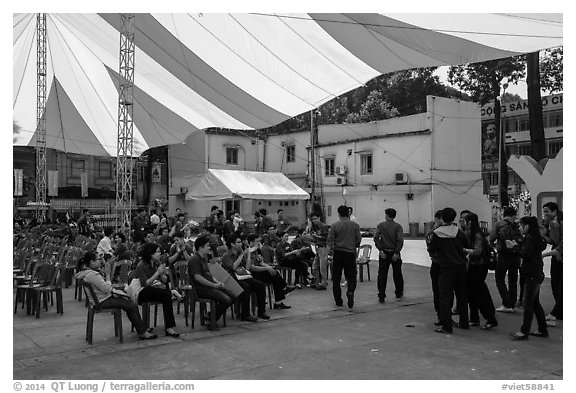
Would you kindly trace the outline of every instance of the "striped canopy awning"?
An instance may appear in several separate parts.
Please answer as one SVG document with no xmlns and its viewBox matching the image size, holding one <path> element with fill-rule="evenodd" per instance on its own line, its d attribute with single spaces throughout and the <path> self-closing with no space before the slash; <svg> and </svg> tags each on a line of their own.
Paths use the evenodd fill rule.
<svg viewBox="0 0 576 393">
<path fill-rule="evenodd" d="M 151 147 L 183 142 L 193 132 L 211 127 L 235 129 L 256 129 L 268 127 L 310 110 L 365 83 L 378 75 L 403 69 L 460 64 L 496 59 L 562 45 L 562 15 L 554 14 L 331 14 L 135 14 L 135 77 L 134 128 L 135 148 L 137 155 Z M 48 68 L 48 95 L 46 107 L 47 147 L 73 153 L 116 155 L 120 14 L 47 14 Z M 15 145 L 35 145 L 36 113 L 36 14 L 13 14 L 13 100 L 14 120 L 22 129 L 15 137 Z"/>
</svg>

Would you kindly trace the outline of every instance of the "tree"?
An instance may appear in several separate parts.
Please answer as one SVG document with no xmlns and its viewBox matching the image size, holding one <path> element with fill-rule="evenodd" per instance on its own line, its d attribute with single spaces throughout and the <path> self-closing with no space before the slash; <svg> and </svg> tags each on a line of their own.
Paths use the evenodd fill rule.
<svg viewBox="0 0 576 393">
<path fill-rule="evenodd" d="M 538 162 L 545 157 L 545 136 L 544 132 L 542 108 L 540 75 L 539 62 L 539 52 L 533 52 L 526 55 L 528 105 L 529 109 L 529 123 L 531 147 L 530 151 L 532 157 Z"/>
<path fill-rule="evenodd" d="M 366 99 L 362 104 L 358 112 L 350 113 L 346 118 L 346 122 L 351 123 L 369 122 L 372 121 L 382 120 L 398 116 L 398 110 L 390 105 L 384 98 L 382 92 L 378 90 L 371 91 Z"/>
<path fill-rule="evenodd" d="M 540 58 L 539 64 L 540 66 L 540 79 L 541 89 L 552 94 L 563 91 L 563 46 L 545 50 Z"/>
<path fill-rule="evenodd" d="M 509 202 L 508 193 L 508 173 L 506 164 L 507 160 L 504 140 L 503 129 L 500 125 L 500 116 L 501 110 L 499 98 L 501 91 L 501 87 L 502 82 L 517 84 L 518 80 L 525 76 L 525 59 L 521 56 L 509 58 L 489 61 L 464 65 L 451 66 L 448 75 L 448 81 L 462 90 L 469 93 L 473 99 L 483 105 L 490 101 L 494 101 L 495 125 L 497 130 L 500 130 L 499 141 L 499 193 L 501 206 L 507 206 Z"/>
</svg>

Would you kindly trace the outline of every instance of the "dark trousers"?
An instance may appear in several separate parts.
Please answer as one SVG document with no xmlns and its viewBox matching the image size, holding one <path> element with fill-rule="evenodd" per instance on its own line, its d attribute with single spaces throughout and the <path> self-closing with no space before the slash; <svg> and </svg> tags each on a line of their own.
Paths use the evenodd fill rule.
<svg viewBox="0 0 576 393">
<path fill-rule="evenodd" d="M 557 318 L 563 319 L 563 261 L 558 261 L 556 257 L 552 257 L 551 260 L 550 274 L 552 291 L 553 297 L 555 301 L 555 305 L 550 313 Z"/>
<path fill-rule="evenodd" d="M 171 291 L 165 288 L 158 288 L 150 286 L 145 286 L 140 292 L 138 296 L 138 303 L 154 301 L 162 303 L 163 311 L 164 325 L 165 329 L 172 328 L 176 326 L 173 312 Z"/>
<path fill-rule="evenodd" d="M 535 315 L 537 322 L 539 331 L 543 333 L 548 331 L 545 317 L 545 313 L 539 299 L 539 295 L 541 284 L 543 280 L 543 274 L 541 278 L 525 277 L 524 296 L 523 304 L 524 302 L 523 323 L 520 331 L 525 334 L 529 334 L 530 332 L 532 321 Z"/>
<path fill-rule="evenodd" d="M 295 269 L 295 278 L 294 283 L 305 284 L 308 276 L 308 263 L 301 258 L 294 256 L 293 258 L 289 258 L 285 259 L 280 262 L 280 266 L 287 267 Z"/>
<path fill-rule="evenodd" d="M 199 284 L 195 284 L 196 293 L 199 297 L 208 299 L 212 299 L 216 301 L 215 319 L 219 320 L 221 316 L 225 313 L 228 307 L 232 305 L 233 299 L 230 295 L 226 293 L 224 289 L 219 289 L 205 286 Z M 211 312 L 215 312 L 212 309 Z"/>
<path fill-rule="evenodd" d="M 497 324 L 495 316 L 495 307 L 489 290 L 485 281 L 488 271 L 487 265 L 470 265 L 468 269 L 467 282 L 467 289 L 470 312 L 470 322 L 479 322 L 479 311 L 489 324 Z"/>
<path fill-rule="evenodd" d="M 132 300 L 121 298 L 110 297 L 99 303 L 102 309 L 119 308 L 126 312 L 128 317 L 135 329 L 140 336 L 146 332 L 145 325 L 141 318 L 138 307 Z"/>
<path fill-rule="evenodd" d="M 239 297 L 241 304 L 241 316 L 244 317 L 251 315 L 250 308 L 250 301 L 252 293 L 256 293 L 258 314 L 260 315 L 265 313 L 266 309 L 266 288 L 264 283 L 256 279 L 252 278 L 251 279 L 239 280 L 238 283 L 244 290 Z"/>
<path fill-rule="evenodd" d="M 520 263 L 520 259 L 518 256 L 510 255 L 501 255 L 498 256 L 498 260 L 495 272 L 495 279 L 497 288 L 501 298 L 503 306 L 509 308 L 515 308 L 518 293 L 517 289 L 518 281 L 518 275 Z M 508 287 L 506 284 L 506 275 L 508 275 Z"/>
<path fill-rule="evenodd" d="M 378 296 L 382 299 L 386 297 L 386 290 L 389 267 L 392 265 L 393 275 L 393 279 L 395 286 L 395 294 L 397 298 L 402 297 L 404 289 L 404 283 L 401 266 L 402 266 L 402 261 L 400 257 L 395 261 L 391 260 L 395 252 L 384 251 L 386 258 L 379 257 L 379 266 L 377 282 L 378 292 Z"/>
<path fill-rule="evenodd" d="M 337 303 L 342 302 L 342 298 L 340 282 L 343 270 L 347 283 L 347 294 L 354 294 L 357 283 L 357 279 L 356 254 L 353 252 L 339 251 L 341 250 L 334 250 L 333 255 L 332 278 L 333 293 L 334 299 Z"/>
<path fill-rule="evenodd" d="M 430 276 L 432 285 L 433 299 L 434 309 L 438 317 L 439 315 L 439 292 L 438 283 L 440 271 L 439 263 L 432 262 L 430 269 Z"/>
<path fill-rule="evenodd" d="M 453 295 L 455 292 L 458 312 L 459 314 L 459 322 L 460 326 L 465 328 L 469 326 L 466 285 L 467 277 L 467 268 L 463 265 L 460 266 L 440 267 L 439 284 L 440 320 L 445 331 L 452 331 L 452 320 L 451 307 Z"/>
<path fill-rule="evenodd" d="M 264 283 L 271 283 L 273 287 L 274 291 L 274 297 L 276 303 L 280 302 L 285 299 L 285 289 L 287 284 L 281 275 L 277 271 L 277 274 L 272 274 L 266 271 L 252 271 L 251 273 L 254 278 Z"/>
</svg>

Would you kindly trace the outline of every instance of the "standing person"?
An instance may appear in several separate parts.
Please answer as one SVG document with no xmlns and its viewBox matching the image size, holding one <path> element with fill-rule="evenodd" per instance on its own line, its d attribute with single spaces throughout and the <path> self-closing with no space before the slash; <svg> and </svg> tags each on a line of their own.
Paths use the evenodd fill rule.
<svg viewBox="0 0 576 393">
<path fill-rule="evenodd" d="M 278 209 L 277 212 L 276 228 L 278 232 L 286 232 L 291 226 L 291 222 L 285 216 L 284 218 L 284 213 L 283 209 Z"/>
<path fill-rule="evenodd" d="M 496 285 L 502 301 L 502 306 L 496 309 L 497 312 L 514 313 L 518 294 L 517 290 L 520 261 L 519 248 L 518 243 L 521 237 L 520 231 L 516 221 L 517 217 L 517 211 L 512 207 L 506 207 L 503 212 L 503 219 L 495 223 L 490 234 L 490 242 L 496 242 L 496 247 L 498 254 L 498 258 L 495 273 L 495 277 Z M 510 240 L 516 242 L 516 246 L 512 247 L 508 247 L 506 240 Z M 506 286 L 506 275 L 508 275 L 508 286 Z"/>
<path fill-rule="evenodd" d="M 441 326 L 436 329 L 435 332 L 442 333 L 451 334 L 453 330 L 453 323 L 451 315 L 451 306 L 454 292 L 456 295 L 457 308 L 459 313 L 459 327 L 463 329 L 469 329 L 468 312 L 466 286 L 467 271 L 466 267 L 467 259 L 464 249 L 468 247 L 468 242 L 464 233 L 454 222 L 456 216 L 456 212 L 452 207 L 447 207 L 442 210 L 442 221 L 445 223 L 434 230 L 429 245 L 429 249 L 438 256 L 438 262 L 440 267 L 440 271 L 438 284 L 439 292 L 439 306 Z"/>
<path fill-rule="evenodd" d="M 461 230 L 466 231 L 466 221 L 467 215 L 471 214 L 472 212 L 469 210 L 462 210 L 459 215 L 459 225 Z"/>
<path fill-rule="evenodd" d="M 138 214 L 133 218 L 132 227 L 134 231 L 134 242 L 140 242 L 144 241 L 145 231 L 148 224 L 147 223 L 145 209 L 140 207 L 138 210 Z"/>
<path fill-rule="evenodd" d="M 217 218 L 217 214 L 219 209 L 217 205 L 213 205 L 211 208 L 210 215 L 206 217 L 203 223 L 203 228 L 210 226 L 215 227 L 216 222 Z"/>
<path fill-rule="evenodd" d="M 216 309 L 209 312 L 215 312 L 215 318 L 217 322 L 226 311 L 233 303 L 235 298 L 224 289 L 224 284 L 213 277 L 209 269 L 208 262 L 210 251 L 209 240 L 207 236 L 201 235 L 195 240 L 194 247 L 196 252 L 190 259 L 188 263 L 188 269 L 190 276 L 194 281 L 195 290 L 198 296 L 202 298 L 212 299 L 216 300 Z M 217 323 L 215 327 L 208 325 L 208 329 L 219 329 Z"/>
<path fill-rule="evenodd" d="M 137 298 L 139 304 L 144 302 L 155 301 L 162 303 L 165 332 L 166 336 L 177 338 L 180 335 L 173 329 L 176 325 L 173 312 L 172 303 L 172 294 L 168 286 L 168 270 L 164 263 L 160 263 L 160 249 L 158 245 L 153 243 L 145 243 L 142 248 L 140 256 L 141 260 L 138 264 L 135 271 L 135 279 L 139 279 L 142 288 L 139 292 Z"/>
<path fill-rule="evenodd" d="M 153 210 L 149 220 L 152 227 L 154 230 L 160 223 L 160 218 L 157 213 L 157 210 L 155 209 Z"/>
<path fill-rule="evenodd" d="M 537 218 L 525 216 L 520 219 L 520 228 L 523 238 L 520 242 L 520 255 L 522 259 L 522 263 L 521 267 L 525 278 L 523 323 L 519 332 L 513 333 L 512 336 L 514 340 L 527 340 L 530 335 L 541 337 L 548 337 L 548 333 L 545 313 L 539 299 L 540 288 L 544 278 L 542 252 L 546 247 L 546 241 L 540 234 Z M 538 332 L 530 332 L 532 321 L 535 315 L 538 326 Z M 514 241 L 508 240 L 510 247 L 514 246 Z"/>
<path fill-rule="evenodd" d="M 78 232 L 79 234 L 84 236 L 88 236 L 90 232 L 89 230 L 90 224 L 90 217 L 89 210 L 87 209 L 83 209 L 83 212 L 77 222 L 78 228 Z"/>
<path fill-rule="evenodd" d="M 556 202 L 549 202 L 543 205 L 543 217 L 547 223 L 547 229 L 545 235 L 546 242 L 552 245 L 552 251 L 556 251 L 552 256 L 550 270 L 550 280 L 555 303 L 553 308 L 547 317 L 550 326 L 554 326 L 556 319 L 563 320 L 563 262 L 562 255 L 563 233 L 562 222 L 560 219 L 562 215 Z"/>
<path fill-rule="evenodd" d="M 350 221 L 357 223 L 359 226 L 359 223 L 357 219 L 354 215 L 353 213 L 353 209 L 352 207 L 348 207 L 348 209 Z"/>
<path fill-rule="evenodd" d="M 267 210 L 263 208 L 261 210 L 260 208 L 260 213 L 261 219 L 259 227 L 260 231 L 259 235 L 266 233 L 271 226 L 275 226 L 275 224 L 272 218 L 267 214 Z"/>
<path fill-rule="evenodd" d="M 326 290 L 328 285 L 328 250 L 326 243 L 329 231 L 329 227 L 320 221 L 321 217 L 317 213 L 313 212 L 310 217 L 311 224 L 309 228 L 309 234 L 316 246 L 316 256 L 313 262 L 312 268 L 312 272 L 314 279 L 315 289 L 320 290 Z"/>
<path fill-rule="evenodd" d="M 438 254 L 430 249 L 430 241 L 431 241 L 434 229 L 438 228 L 444 224 L 442 220 L 442 210 L 437 210 L 434 216 L 434 222 L 433 229 L 426 234 L 426 239 L 427 249 L 431 259 L 430 274 L 433 296 L 433 303 L 437 318 L 435 323 L 436 327 L 441 325 L 440 319 L 439 308 L 439 295 L 438 282 L 440 271 L 439 263 L 438 258 Z"/>
<path fill-rule="evenodd" d="M 403 298 L 404 282 L 402 272 L 402 261 L 400 252 L 403 247 L 404 239 L 402 226 L 394 220 L 396 216 L 396 210 L 388 207 L 385 211 L 385 220 L 377 225 L 376 232 L 374 236 L 374 243 L 379 252 L 378 289 L 378 297 L 380 303 L 384 303 L 386 296 L 386 290 L 389 267 L 392 265 L 395 288 L 395 294 L 397 299 Z"/>
<path fill-rule="evenodd" d="M 356 263 L 356 251 L 361 242 L 361 236 L 359 227 L 357 223 L 351 221 L 349 217 L 349 211 L 346 206 L 342 205 L 338 207 L 339 221 L 331 226 L 328 234 L 327 243 L 328 248 L 333 250 L 333 294 L 336 306 L 343 306 L 340 283 L 343 269 L 347 282 L 347 304 L 349 308 L 353 308 L 354 302 L 354 294 L 356 287 L 356 278 L 357 274 Z"/>
<path fill-rule="evenodd" d="M 487 241 L 480 227 L 477 214 L 469 213 L 466 217 L 466 226 L 469 245 L 473 247 L 465 250 L 468 255 L 469 261 L 467 281 L 468 297 L 470 308 L 470 325 L 480 326 L 479 311 L 486 320 L 486 324 L 481 327 L 486 330 L 499 326 L 495 316 L 495 309 L 493 301 L 485 281 L 488 273 L 488 258 Z"/>
</svg>

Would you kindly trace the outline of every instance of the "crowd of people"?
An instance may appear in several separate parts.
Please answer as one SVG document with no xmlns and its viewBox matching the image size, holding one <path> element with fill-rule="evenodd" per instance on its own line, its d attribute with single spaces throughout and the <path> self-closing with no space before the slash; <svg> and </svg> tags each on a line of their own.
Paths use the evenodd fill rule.
<svg viewBox="0 0 576 393">
<path fill-rule="evenodd" d="M 250 228 L 236 211 L 226 213 L 214 205 L 209 215 L 200 223 L 190 220 L 178 208 L 173 218 L 155 210 L 149 215 L 141 208 L 132 223 L 132 246 L 127 245 L 125 231 L 114 232 L 110 227 L 103 230 L 95 252 L 88 252 L 78 263 L 76 275 L 93 285 L 102 307 L 120 307 L 125 310 L 141 339 L 153 339 L 157 336 L 145 330 L 136 304 L 152 301 L 162 303 L 165 335 L 178 338 L 173 310 L 173 301 L 181 301 L 182 295 L 175 284 L 174 268 L 177 263 L 185 263 L 198 297 L 216 300 L 215 318 L 217 322 L 231 305 L 238 301 L 241 320 L 253 322 L 270 319 L 266 305 L 266 288 L 272 288 L 274 299 L 271 309 L 281 311 L 292 307 L 284 302 L 288 293 L 306 287 L 322 290 L 328 289 L 329 267 L 332 277 L 332 296 L 337 307 L 343 307 L 342 287 L 346 286 L 347 307 L 353 308 L 357 277 L 357 260 L 361 237 L 360 228 L 350 208 L 344 205 L 338 208 L 339 220 L 330 226 L 322 222 L 321 213 L 316 210 L 311 213 L 304 228 L 295 227 L 279 208 L 275 220 L 262 208 L 254 214 L 254 227 Z M 434 309 L 436 313 L 436 333 L 452 334 L 454 326 L 464 330 L 476 325 L 487 331 L 498 326 L 497 313 L 515 313 L 518 307 L 523 307 L 523 324 L 512 339 L 525 341 L 530 336 L 547 337 L 549 327 L 562 317 L 562 213 L 554 201 L 544 204 L 542 225 L 535 217 L 521 217 L 518 221 L 516 209 L 508 207 L 503 210 L 503 219 L 494 224 L 490 232 L 482 229 L 477 214 L 467 210 L 461 211 L 457 222 L 457 212 L 449 207 L 435 212 L 433 229 L 426 235 L 427 248 L 431 259 L 430 275 Z M 403 227 L 395 221 L 396 210 L 389 208 L 384 211 L 385 220 L 377 225 L 374 235 L 374 244 L 378 251 L 377 299 L 381 303 L 385 303 L 388 274 L 391 266 L 396 300 L 404 297 L 404 280 L 401 254 L 404 243 Z M 110 270 L 112 261 L 132 260 L 133 273 L 126 289 L 133 301 L 115 297 L 112 288 L 116 273 Z M 551 283 L 555 305 L 547 316 L 539 300 L 540 287 L 544 279 L 543 260 L 544 256 L 552 256 Z M 239 295 L 214 277 L 209 266 L 214 263 L 219 263 L 242 289 Z M 79 220 L 68 228 L 72 237 L 78 234 L 97 236 L 86 209 Z M 501 306 L 496 307 L 486 281 L 489 269 L 493 269 Z M 293 269 L 295 276 L 293 286 L 281 274 L 282 268 Z M 537 320 L 537 330 L 531 331 L 533 318 Z M 496 255 L 495 268 L 491 266 L 492 255 Z M 210 329 L 218 329 L 219 325 L 206 324 Z M 296 236 L 290 242 L 289 230 Z M 340 284 L 343 273 L 346 282 Z"/>
</svg>

